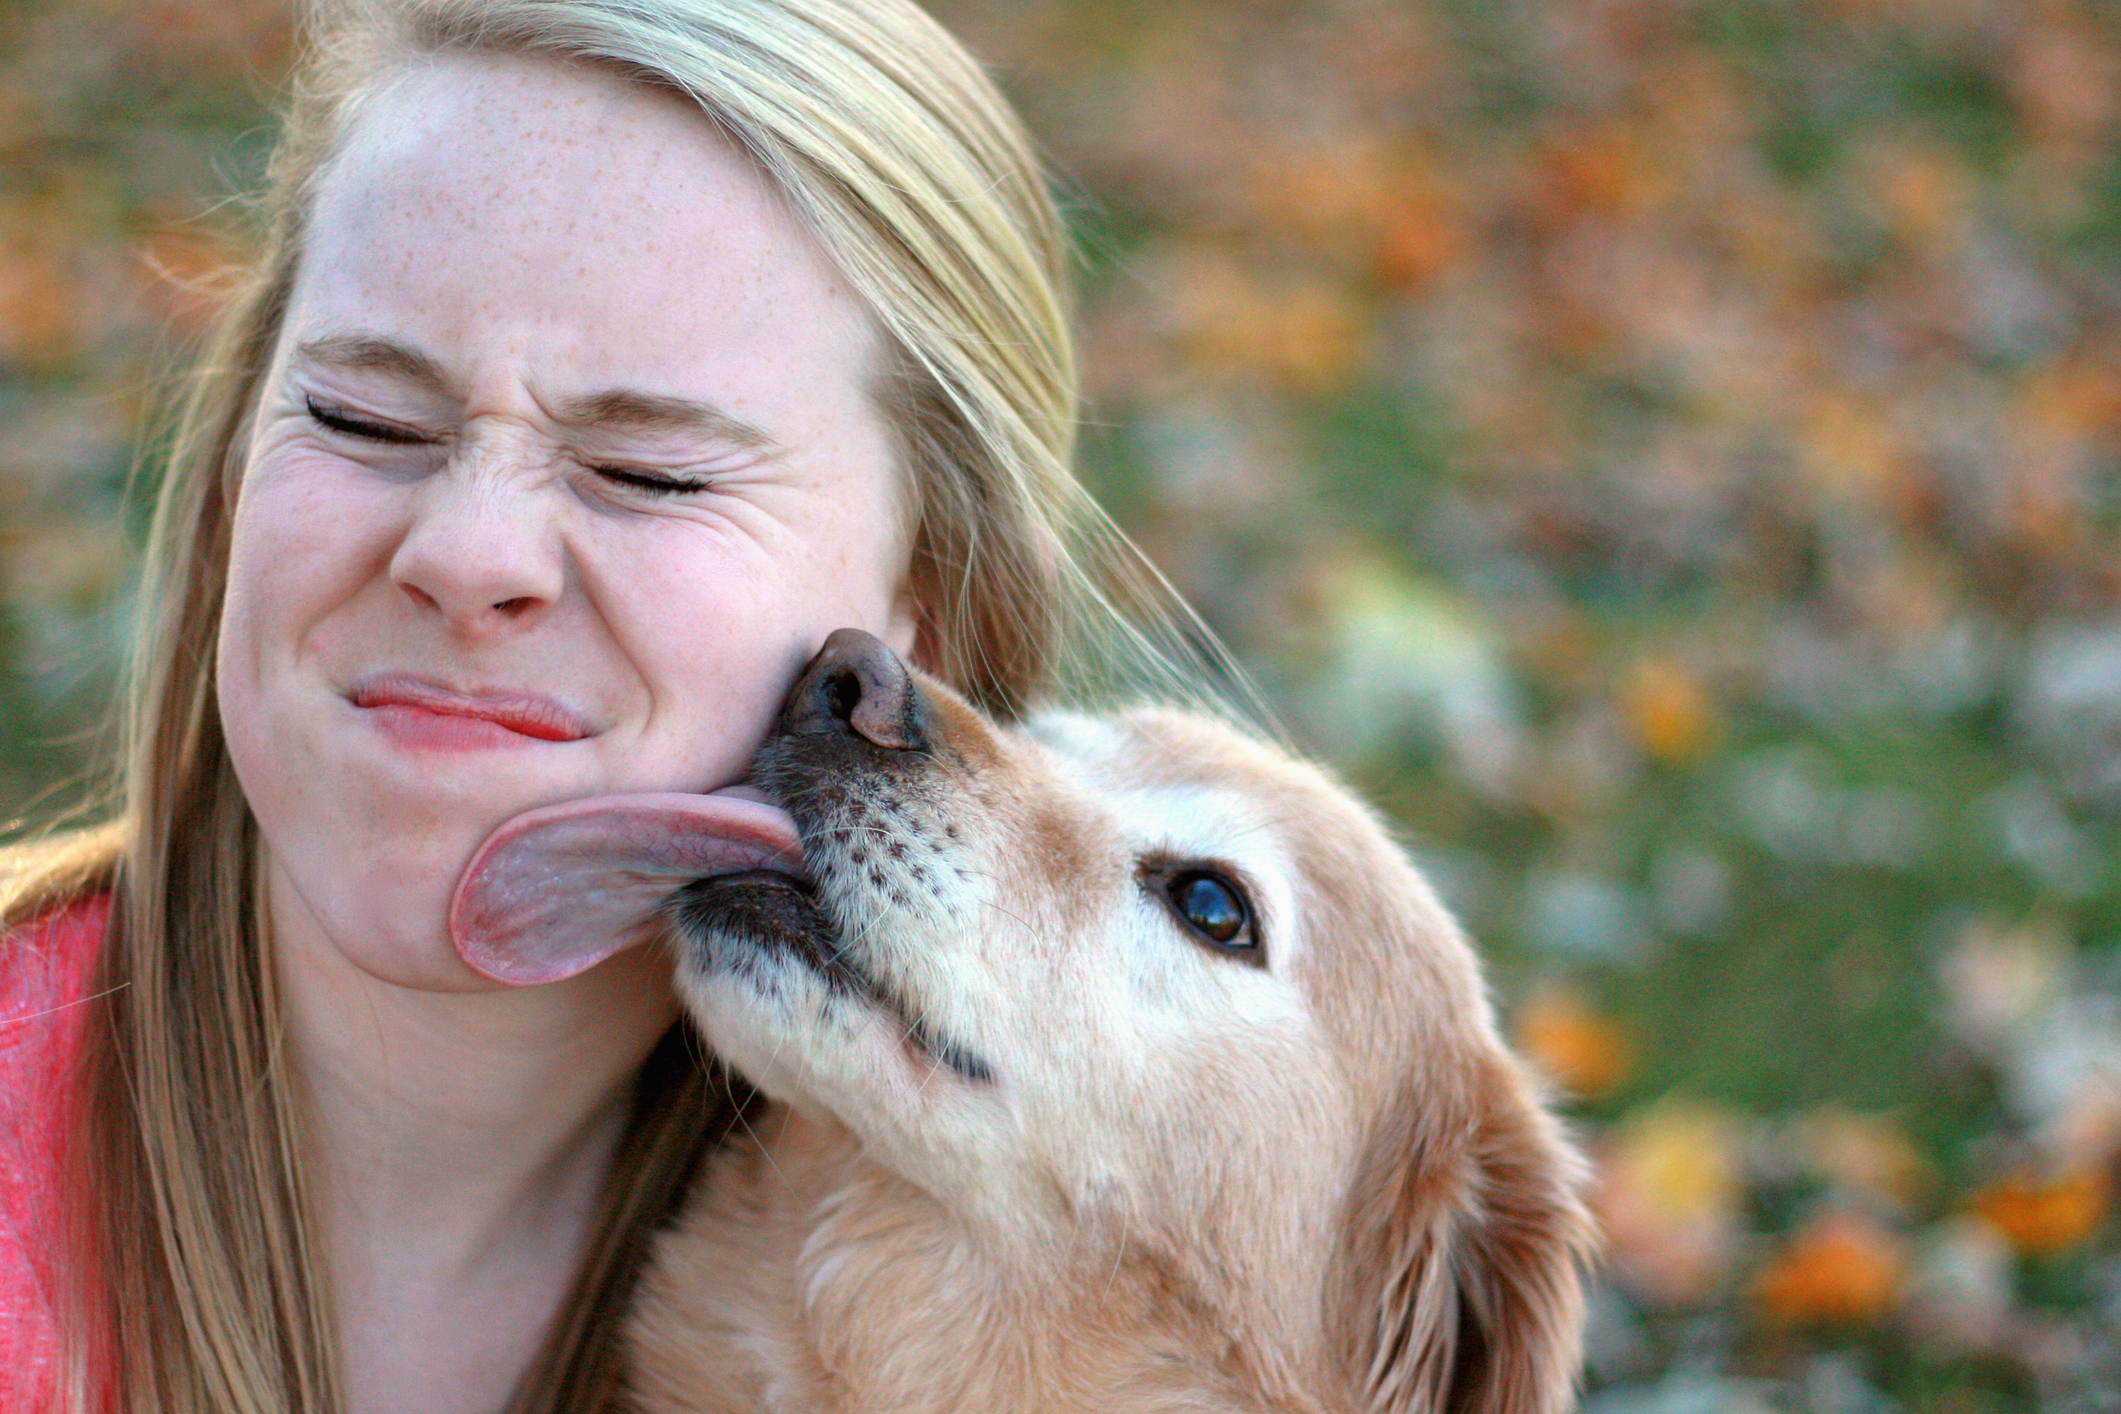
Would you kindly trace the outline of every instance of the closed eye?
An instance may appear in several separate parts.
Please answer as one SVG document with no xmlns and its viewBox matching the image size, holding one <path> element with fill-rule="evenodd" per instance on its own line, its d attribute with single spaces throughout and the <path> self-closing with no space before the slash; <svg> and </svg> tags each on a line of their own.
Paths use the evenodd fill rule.
<svg viewBox="0 0 2121 1414">
<path fill-rule="evenodd" d="M 305 395 L 305 406 L 309 416 L 322 427 L 341 435 L 394 445 L 424 444 L 432 440 L 427 435 L 401 427 L 356 416 L 337 406 L 321 402 L 312 395 Z M 673 495 L 710 489 L 714 482 L 705 478 L 665 476 L 622 465 L 596 464 L 590 470 L 607 481 L 656 495 Z"/>
<path fill-rule="evenodd" d="M 707 490 L 714 484 L 711 479 L 665 476 L 633 468 L 613 465 L 593 465 L 590 469 L 599 476 L 610 482 L 659 495 L 668 495 Z"/>
<path fill-rule="evenodd" d="M 356 417 L 339 407 L 321 403 L 313 396 L 305 394 L 305 407 L 311 419 L 327 429 L 348 436 L 396 445 L 420 444 L 432 440 L 423 434 L 400 427 Z"/>
</svg>

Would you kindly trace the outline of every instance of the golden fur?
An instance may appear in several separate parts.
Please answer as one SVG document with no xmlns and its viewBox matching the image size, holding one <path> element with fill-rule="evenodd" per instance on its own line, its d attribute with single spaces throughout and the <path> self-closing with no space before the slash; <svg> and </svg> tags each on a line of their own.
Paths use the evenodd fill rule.
<svg viewBox="0 0 2121 1414">
<path fill-rule="evenodd" d="M 892 1411 L 1361 1411 L 1553 1414 L 1572 1406 L 1582 1308 L 1579 1270 L 1591 1244 L 1578 1157 L 1497 1035 L 1474 955 L 1431 891 L 1372 817 L 1324 774 L 1209 722 L 1163 711 L 1106 720 L 1056 716 L 1004 731 L 931 683 L 921 686 L 931 748 L 783 757 L 766 775 L 800 821 L 823 915 L 874 995 L 853 996 L 795 957 L 728 966 L 679 936 L 680 985 L 709 1042 L 772 1100 L 755 1129 L 713 1157 L 680 1224 L 661 1237 L 631 1320 L 632 1394 L 642 1411 Z M 1193 937 L 1155 891 L 1170 870 L 1205 863 L 1244 886 L 1266 957 L 1257 967 Z"/>
</svg>

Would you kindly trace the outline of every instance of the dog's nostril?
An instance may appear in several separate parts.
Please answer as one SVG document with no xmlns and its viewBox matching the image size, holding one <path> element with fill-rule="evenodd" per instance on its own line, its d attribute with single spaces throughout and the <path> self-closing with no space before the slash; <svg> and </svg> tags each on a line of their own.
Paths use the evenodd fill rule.
<svg viewBox="0 0 2121 1414">
<path fill-rule="evenodd" d="M 862 691 L 859 675 L 849 669 L 834 676 L 824 684 L 826 705 L 831 716 L 839 722 L 851 725 L 854 714 L 861 701 Z"/>
</svg>

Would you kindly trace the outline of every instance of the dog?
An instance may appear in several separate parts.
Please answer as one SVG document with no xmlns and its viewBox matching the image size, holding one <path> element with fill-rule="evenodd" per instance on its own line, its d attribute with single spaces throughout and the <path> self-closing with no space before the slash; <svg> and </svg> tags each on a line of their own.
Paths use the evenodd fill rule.
<svg viewBox="0 0 2121 1414">
<path fill-rule="evenodd" d="M 1056 713 L 1003 729 L 862 632 L 840 630 L 801 677 L 755 767 L 756 793 L 569 803 L 505 828 L 474 863 L 455 924 L 473 964 L 518 981 L 565 975 L 640 935 L 620 923 L 585 952 L 582 910 L 661 920 L 684 1002 L 709 1045 L 771 1101 L 751 1129 L 710 1156 L 680 1221 L 660 1235 L 630 1318 L 631 1397 L 642 1414 L 1251 1411 L 1550 1414 L 1572 1407 L 1591 1234 L 1583 1162 L 1498 1034 L 1474 953 L 1432 891 L 1372 815 L 1324 773 L 1213 721 L 1162 709 L 1101 718 Z"/>
</svg>

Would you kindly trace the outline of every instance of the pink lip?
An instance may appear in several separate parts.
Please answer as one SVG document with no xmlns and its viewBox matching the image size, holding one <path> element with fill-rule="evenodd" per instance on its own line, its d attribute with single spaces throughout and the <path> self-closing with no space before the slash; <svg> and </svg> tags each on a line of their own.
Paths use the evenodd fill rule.
<svg viewBox="0 0 2121 1414">
<path fill-rule="evenodd" d="M 346 694 L 353 706 L 376 712 L 379 719 L 399 733 L 432 745 L 475 745 L 502 732 L 541 741 L 564 742 L 579 740 L 593 734 L 593 725 L 562 703 L 539 694 L 507 690 L 457 691 L 405 673 L 383 672 L 360 679 Z"/>
</svg>

